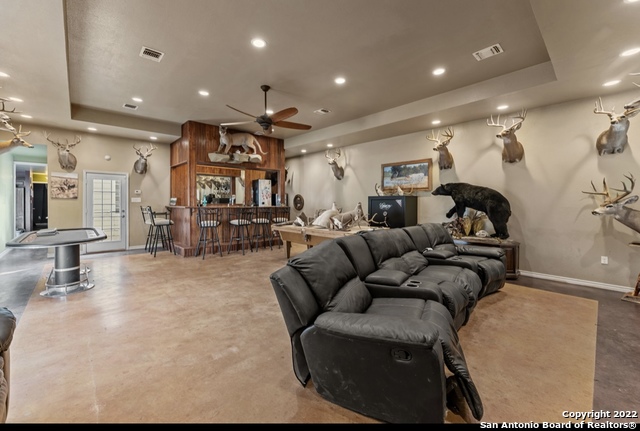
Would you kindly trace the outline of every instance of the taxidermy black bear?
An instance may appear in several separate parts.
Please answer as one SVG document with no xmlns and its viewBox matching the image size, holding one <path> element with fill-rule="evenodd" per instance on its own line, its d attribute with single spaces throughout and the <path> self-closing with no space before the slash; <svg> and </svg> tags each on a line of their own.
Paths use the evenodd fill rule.
<svg viewBox="0 0 640 431">
<path fill-rule="evenodd" d="M 509 237 L 507 223 L 511 213 L 509 201 L 500 193 L 490 188 L 464 183 L 449 183 L 438 186 L 431 194 L 449 196 L 454 200 L 455 206 L 447 212 L 446 217 L 450 219 L 456 212 L 459 218 L 463 217 L 467 207 L 484 212 L 493 225 L 496 233 L 491 236 L 505 239 Z"/>
</svg>

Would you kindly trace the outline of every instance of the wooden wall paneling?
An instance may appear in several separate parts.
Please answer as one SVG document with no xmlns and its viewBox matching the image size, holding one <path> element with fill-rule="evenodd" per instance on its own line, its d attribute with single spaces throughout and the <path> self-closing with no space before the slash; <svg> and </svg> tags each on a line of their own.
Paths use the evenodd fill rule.
<svg viewBox="0 0 640 431">
<path fill-rule="evenodd" d="M 189 188 L 190 182 L 188 164 L 181 164 L 171 168 L 170 189 L 170 197 L 176 197 L 177 199 L 176 205 L 183 206 L 189 206 Z"/>
</svg>

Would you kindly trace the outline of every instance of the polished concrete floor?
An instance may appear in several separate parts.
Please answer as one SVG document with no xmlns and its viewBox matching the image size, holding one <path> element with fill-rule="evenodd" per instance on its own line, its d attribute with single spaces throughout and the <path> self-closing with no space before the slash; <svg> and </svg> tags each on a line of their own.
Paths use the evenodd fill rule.
<svg viewBox="0 0 640 431">
<path fill-rule="evenodd" d="M 606 411 L 637 410 L 640 397 L 640 386 L 635 378 L 638 369 L 637 360 L 640 356 L 640 338 L 637 333 L 640 326 L 640 305 L 621 301 L 621 293 L 548 281 L 520 276 L 519 280 L 509 280 L 511 284 L 590 299 L 598 302 L 596 354 L 592 409 Z M 36 291 L 43 288 L 43 276 L 52 265 L 52 260 L 43 249 L 12 249 L 0 258 L 0 305 L 8 308 L 18 317 L 18 329 L 23 318 L 49 305 L 53 314 L 57 309 L 58 298 L 41 298 Z M 188 274 L 196 276 L 200 268 L 215 264 L 220 265 L 220 276 L 228 278 L 239 276 L 262 280 L 265 289 L 272 295 L 268 281 L 261 272 L 261 266 L 253 263 L 266 259 L 272 264 L 285 263 L 284 249 L 276 248 L 272 251 L 268 249 L 243 256 L 239 253 L 222 256 L 209 256 L 205 259 L 173 257 L 162 262 L 170 268 L 157 269 L 147 268 L 139 276 L 152 286 L 156 281 L 155 277 L 170 277 L 175 274 L 177 283 Z M 292 422 L 362 422 L 361 417 L 323 404 L 316 404 L 320 414 L 300 414 L 288 419 Z M 145 254 L 143 262 L 152 263 L 154 259 L 141 250 L 130 252 L 83 256 L 82 261 L 90 261 L 102 271 L 118 271 L 118 262 L 112 258 L 119 255 L 124 259 L 136 254 Z M 27 390 L 38 390 L 38 385 L 32 385 L 12 379 L 12 393 L 20 394 Z M 93 295 L 92 291 L 69 295 L 69 301 L 85 301 Z M 50 421 L 74 422 L 73 416 L 50 417 Z M 139 280 L 134 273 L 116 277 L 119 283 L 126 282 L 128 276 L 132 280 Z M 30 422 L 28 416 L 13 417 L 15 422 Z M 56 349 L 56 344 L 48 340 L 41 340 L 50 349 Z M 180 297 L 171 297 L 171 305 L 180 304 Z M 16 361 L 29 360 L 12 355 L 12 366 Z M 114 417 L 106 419 L 102 416 L 101 422 L 118 422 Z M 62 337 L 60 342 L 74 342 L 73 337 Z M 216 422 L 215 418 L 208 416 L 201 421 Z M 300 390 L 294 385 L 285 389 L 292 392 Z M 255 376 L 255 385 L 260 386 L 260 376 Z M 12 409 L 10 405 L 8 422 L 12 421 Z M 51 320 L 39 323 L 49 326 Z M 62 344 L 57 348 L 70 350 Z M 159 252 L 166 258 L 169 253 Z M 293 253 L 302 251 L 294 247 Z M 241 311 L 243 304 L 236 304 Z M 29 301 L 35 302 L 28 308 Z M 57 356 L 50 353 L 52 360 Z M 117 355 L 117 345 L 113 353 Z M 143 417 L 138 422 L 146 422 Z M 80 417 L 82 422 L 88 419 Z M 36 420 L 42 422 L 42 416 Z M 567 319 L 572 319 L 568 312 Z"/>
</svg>

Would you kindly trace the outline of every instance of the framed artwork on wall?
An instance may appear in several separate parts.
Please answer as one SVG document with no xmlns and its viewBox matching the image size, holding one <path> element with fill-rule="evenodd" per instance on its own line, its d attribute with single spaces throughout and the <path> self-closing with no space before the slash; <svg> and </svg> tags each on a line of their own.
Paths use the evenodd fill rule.
<svg viewBox="0 0 640 431">
<path fill-rule="evenodd" d="M 432 159 L 422 159 L 418 160 L 385 164 L 381 165 L 382 169 L 382 188 L 386 190 L 396 190 L 398 186 L 404 191 L 409 191 L 413 190 L 420 191 L 432 191 Z"/>
<path fill-rule="evenodd" d="M 50 184 L 49 186 L 51 198 L 56 199 L 78 199 L 78 173 L 64 173 L 52 172 L 49 178 Z"/>
</svg>

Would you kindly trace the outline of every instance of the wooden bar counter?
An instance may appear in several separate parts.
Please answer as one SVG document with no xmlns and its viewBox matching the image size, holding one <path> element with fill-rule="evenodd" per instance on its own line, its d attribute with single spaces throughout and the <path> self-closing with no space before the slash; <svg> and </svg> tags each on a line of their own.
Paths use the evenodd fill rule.
<svg viewBox="0 0 640 431">
<path fill-rule="evenodd" d="M 190 206 L 166 206 L 170 213 L 170 217 L 174 224 L 172 228 L 172 233 L 177 254 L 186 257 L 195 256 L 199 238 L 200 230 L 197 224 L 197 215 L 198 207 Z M 228 221 L 233 218 L 234 211 L 245 206 L 241 205 L 217 204 L 209 204 L 205 207 L 212 208 L 217 208 L 221 209 L 221 223 L 218 228 L 223 254 L 226 253 L 230 239 L 231 227 Z M 211 252 L 213 254 L 218 252 L 217 244 L 211 251 L 212 244 L 208 244 L 207 254 Z M 233 243 L 231 249 L 233 251 L 238 249 L 237 243 Z M 269 208 L 273 209 L 282 207 L 251 207 L 254 208 Z M 264 238 L 259 243 L 260 248 L 264 246 Z M 253 232 L 253 226 L 251 226 L 249 231 Z"/>
</svg>

